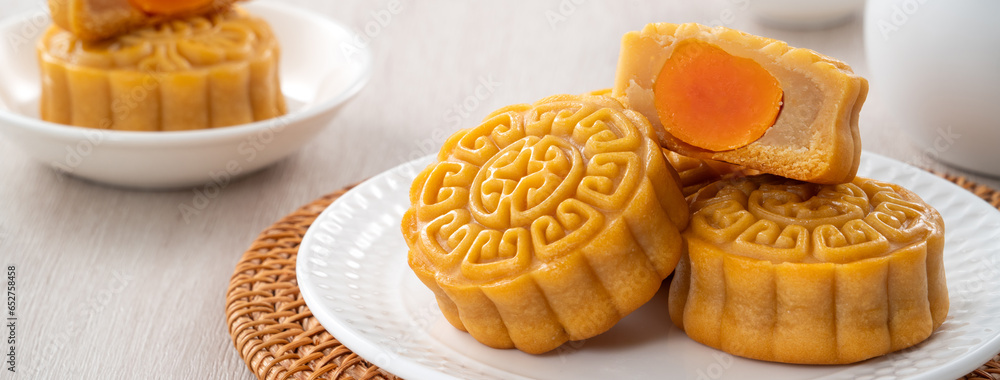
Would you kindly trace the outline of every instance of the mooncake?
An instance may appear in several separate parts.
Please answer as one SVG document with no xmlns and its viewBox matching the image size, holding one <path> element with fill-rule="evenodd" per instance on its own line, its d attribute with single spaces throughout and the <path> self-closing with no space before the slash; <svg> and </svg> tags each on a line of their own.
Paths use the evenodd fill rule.
<svg viewBox="0 0 1000 380">
<path fill-rule="evenodd" d="M 604 89 L 594 90 L 586 93 L 583 95 L 602 96 L 611 96 L 612 92 L 612 88 L 602 88 Z"/>
<path fill-rule="evenodd" d="M 669 291 L 669 317 L 695 341 L 739 356 L 768 361 L 805 364 L 842 364 L 860 361 L 909 347 L 927 339 L 948 315 L 949 301 L 943 264 L 944 224 L 940 214 L 913 193 L 896 185 L 858 177 L 851 182 L 837 185 L 812 184 L 768 175 L 718 181 L 688 198 L 692 213 L 690 226 L 682 233 L 688 249 L 676 269 Z"/>
<path fill-rule="evenodd" d="M 689 214 L 674 172 L 666 162 L 645 118 L 607 96 L 557 95 L 535 103 L 510 106 L 491 113 L 480 126 L 459 131 L 447 140 L 434 162 L 416 177 L 410 191 L 411 208 L 404 214 L 401 229 L 409 248 L 408 263 L 417 276 L 435 294 L 440 310 L 450 323 L 485 345 L 496 348 L 515 348 L 533 354 L 548 352 L 567 341 L 590 338 L 611 328 L 616 322 L 651 299 L 678 261 L 681 249 L 680 230 L 686 226 Z"/>
<path fill-rule="evenodd" d="M 858 120 L 859 113 L 868 91 L 867 81 L 853 73 L 849 65 L 810 50 L 790 47 L 785 42 L 751 35 L 723 27 L 712 28 L 694 23 L 678 24 L 659 23 L 647 25 L 642 31 L 627 33 L 623 38 L 613 94 L 629 107 L 645 115 L 653 126 L 661 143 L 668 149 L 690 157 L 718 160 L 790 178 L 816 183 L 833 184 L 850 182 L 855 175 L 859 164 L 861 148 Z"/>
<path fill-rule="evenodd" d="M 686 196 L 692 195 L 702 188 L 710 184 L 723 178 L 738 175 L 748 175 L 757 174 L 756 171 L 747 170 L 738 166 L 717 161 L 704 159 L 698 159 L 684 156 L 664 148 L 663 152 L 668 162 L 677 172 L 679 176 L 679 184 L 682 188 L 682 193 Z"/>
<path fill-rule="evenodd" d="M 87 42 L 56 26 L 50 27 L 37 45 L 42 77 L 41 118 L 47 121 L 84 127 L 122 130 L 165 131 L 199 129 L 237 125 L 276 117 L 286 113 L 285 100 L 281 92 L 278 73 L 279 45 L 267 23 L 235 7 L 222 12 L 169 21 L 98 42 Z"/>
<path fill-rule="evenodd" d="M 54 23 L 85 41 L 94 41 L 112 37 L 144 27 L 156 24 L 171 18 L 181 18 L 211 13 L 224 10 L 237 0 L 48 0 L 50 11 Z"/>
</svg>

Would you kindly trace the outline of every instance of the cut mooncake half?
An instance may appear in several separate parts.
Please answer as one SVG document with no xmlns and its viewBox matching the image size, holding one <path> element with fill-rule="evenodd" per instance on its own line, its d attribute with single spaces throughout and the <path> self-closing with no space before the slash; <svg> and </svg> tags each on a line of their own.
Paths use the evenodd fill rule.
<svg viewBox="0 0 1000 380">
<path fill-rule="evenodd" d="M 694 193 L 709 184 L 723 178 L 759 174 L 759 172 L 736 165 L 714 160 L 688 157 L 663 148 L 665 158 L 678 174 L 679 178 L 678 182 L 685 197 Z M 612 95 L 612 89 L 608 88 L 589 92 L 584 95 L 608 96 Z"/>
<path fill-rule="evenodd" d="M 42 91 L 40 112 L 43 120 L 82 127 L 123 130 L 166 131 L 200 129 L 238 125 L 280 116 L 287 112 L 279 81 L 279 45 L 268 24 L 236 7 L 222 12 L 174 20 L 136 30 L 110 39 L 93 42 L 82 41 L 73 34 L 54 25 L 44 34 L 37 47 L 41 67 Z"/>
<path fill-rule="evenodd" d="M 569 340 L 588 339 L 609 329 L 622 318 L 650 300 L 674 268 L 681 254 L 680 232 L 690 217 L 674 171 L 667 163 L 644 116 L 627 109 L 610 96 L 562 95 L 543 99 L 532 105 L 513 105 L 494 112 L 479 126 L 460 131 L 447 140 L 435 161 L 414 179 L 410 192 L 411 208 L 404 214 L 401 229 L 409 248 L 408 265 L 433 293 L 444 316 L 452 325 L 493 348 L 515 348 L 533 354 L 548 352 Z"/>
<path fill-rule="evenodd" d="M 944 321 L 950 307 L 943 262 L 944 224 L 940 214 L 915 194 L 896 185 L 858 177 L 848 183 L 836 185 L 811 184 L 770 175 L 717 181 L 688 198 L 693 218 L 683 235 L 688 250 L 675 271 L 669 292 L 669 317 L 695 341 L 739 356 L 768 361 L 805 364 L 842 364 L 860 361 L 910 347 L 927 339 Z"/>
<path fill-rule="evenodd" d="M 48 2 L 53 21 L 57 25 L 85 41 L 94 41 L 112 37 L 173 18 L 182 18 L 212 13 L 226 10 L 230 5 L 239 0 L 49 0 Z"/>
<path fill-rule="evenodd" d="M 623 38 L 613 95 L 649 118 L 661 143 L 667 148 L 690 157 L 718 160 L 790 178 L 817 183 L 833 184 L 849 182 L 855 175 L 859 164 L 861 149 L 858 116 L 868 91 L 868 81 L 857 75 L 844 63 L 807 49 L 789 47 L 785 42 L 751 35 L 723 27 L 712 28 L 694 23 L 678 24 L 659 23 L 647 25 L 642 31 L 627 33 Z"/>
</svg>

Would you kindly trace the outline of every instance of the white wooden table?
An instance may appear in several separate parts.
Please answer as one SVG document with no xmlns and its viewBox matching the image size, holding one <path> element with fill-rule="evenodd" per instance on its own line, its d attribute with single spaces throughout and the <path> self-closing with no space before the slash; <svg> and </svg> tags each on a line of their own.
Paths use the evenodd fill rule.
<svg viewBox="0 0 1000 380">
<path fill-rule="evenodd" d="M 242 252 L 264 227 L 313 199 L 417 157 L 434 152 L 448 134 L 461 127 L 469 127 L 495 108 L 513 103 L 530 102 L 555 93 L 578 93 L 611 86 L 621 34 L 650 22 L 729 22 L 729 26 L 788 41 L 791 45 L 811 48 L 848 62 L 860 74 L 867 76 L 860 19 L 832 29 L 806 32 L 773 29 L 757 24 L 747 9 L 747 0 L 679 1 L 522 0 L 518 1 L 402 1 L 394 15 L 387 0 L 284 0 L 291 6 L 303 7 L 341 21 L 368 35 L 376 59 L 373 80 L 325 131 L 295 156 L 229 185 L 205 209 L 186 222 L 178 209 L 196 195 L 192 190 L 148 192 L 111 188 L 66 177 L 30 160 L 10 141 L 0 138 L 0 264 L 16 266 L 17 304 L 17 372 L 14 378 L 109 379 L 113 378 L 246 379 L 254 378 L 233 348 L 224 317 L 224 298 L 230 275 Z M 913 163 L 921 163 L 919 150 L 905 140 L 905 129 L 884 106 L 877 78 L 871 78 L 871 93 L 861 115 L 864 149 Z M 45 11 L 43 0 L 0 0 L 0 16 Z M 998 188 L 1000 180 L 969 176 Z M 5 369 L 0 378 L 12 378 Z"/>
</svg>

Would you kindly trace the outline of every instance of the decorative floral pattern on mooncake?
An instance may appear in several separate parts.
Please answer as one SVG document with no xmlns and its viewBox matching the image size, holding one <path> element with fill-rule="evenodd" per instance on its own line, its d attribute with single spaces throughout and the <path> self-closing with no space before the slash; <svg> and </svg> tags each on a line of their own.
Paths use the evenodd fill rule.
<svg viewBox="0 0 1000 380">
<path fill-rule="evenodd" d="M 691 224 L 683 233 L 688 249 L 678 266 L 671 283 L 669 305 L 671 319 L 694 340 L 733 354 L 761 360 L 807 364 L 838 364 L 855 362 L 909 347 L 926 339 L 945 320 L 949 304 L 943 264 L 944 230 L 942 216 L 913 193 L 898 186 L 860 177 L 849 183 L 837 185 L 817 185 L 766 175 L 715 182 L 689 198 L 692 212 Z"/>
<path fill-rule="evenodd" d="M 220 13 L 175 20 L 147 27 L 107 40 L 88 42 L 57 27 L 50 27 L 38 45 L 43 81 L 41 109 L 42 118 L 47 121 L 93 128 L 131 130 L 174 130 L 197 129 L 237 125 L 271 118 L 285 114 L 286 108 L 278 77 L 279 45 L 269 27 L 264 21 L 235 8 Z"/>
<path fill-rule="evenodd" d="M 452 324 L 488 346 L 542 354 L 569 340 L 585 339 L 604 332 L 628 314 L 649 300 L 674 268 L 681 252 L 680 230 L 687 224 L 688 212 L 684 199 L 645 119 L 610 97 L 560 95 L 544 99 L 532 105 L 516 105 L 497 110 L 477 127 L 460 131 L 447 140 L 436 161 L 414 180 L 410 194 L 412 207 L 404 216 L 401 229 L 410 249 L 409 264 L 420 279 L 435 293 L 440 309 Z"/>
</svg>

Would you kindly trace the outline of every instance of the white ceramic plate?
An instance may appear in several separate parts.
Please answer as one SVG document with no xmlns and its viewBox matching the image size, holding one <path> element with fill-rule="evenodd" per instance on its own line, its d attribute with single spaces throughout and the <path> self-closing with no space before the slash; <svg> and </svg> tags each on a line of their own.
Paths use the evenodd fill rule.
<svg viewBox="0 0 1000 380">
<path fill-rule="evenodd" d="M 430 157 L 410 162 L 371 179 L 340 198 L 321 214 L 308 231 L 298 252 L 297 281 L 308 306 L 326 329 L 350 349 L 380 367 L 405 378 L 511 379 L 516 378 L 567 379 L 591 378 L 796 379 L 955 379 L 975 369 L 1000 351 L 1000 231 L 1000 213 L 970 193 L 949 182 L 901 162 L 865 152 L 859 175 L 899 184 L 914 191 L 943 214 L 946 224 L 945 262 L 951 305 L 947 321 L 925 342 L 912 348 L 852 365 L 834 366 L 813 366 L 778 364 L 734 357 L 692 341 L 669 321 L 664 291 L 606 333 L 583 342 L 571 342 L 550 353 L 535 356 L 515 350 L 497 350 L 481 345 L 468 335 L 453 328 L 440 313 L 429 290 L 416 277 L 406 265 L 407 248 L 399 229 L 401 216 L 408 207 L 408 189 L 414 176 L 432 161 Z"/>
<path fill-rule="evenodd" d="M 355 33 L 341 24 L 310 11 L 294 7 L 283 2 L 255 1 L 244 5 L 249 12 L 268 21 L 281 45 L 280 77 L 290 112 L 282 117 L 231 127 L 186 131 L 156 132 L 117 131 L 74 127 L 41 121 L 38 114 L 41 83 L 34 42 L 51 22 L 45 8 L 13 16 L 0 22 L 0 93 L 0 133 L 30 157 L 61 172 L 103 183 L 134 188 L 174 188 L 208 184 L 223 185 L 230 177 L 254 172 L 293 153 L 329 125 L 343 105 L 363 88 L 371 74 L 371 56 L 367 46 L 354 43 Z"/>
</svg>

